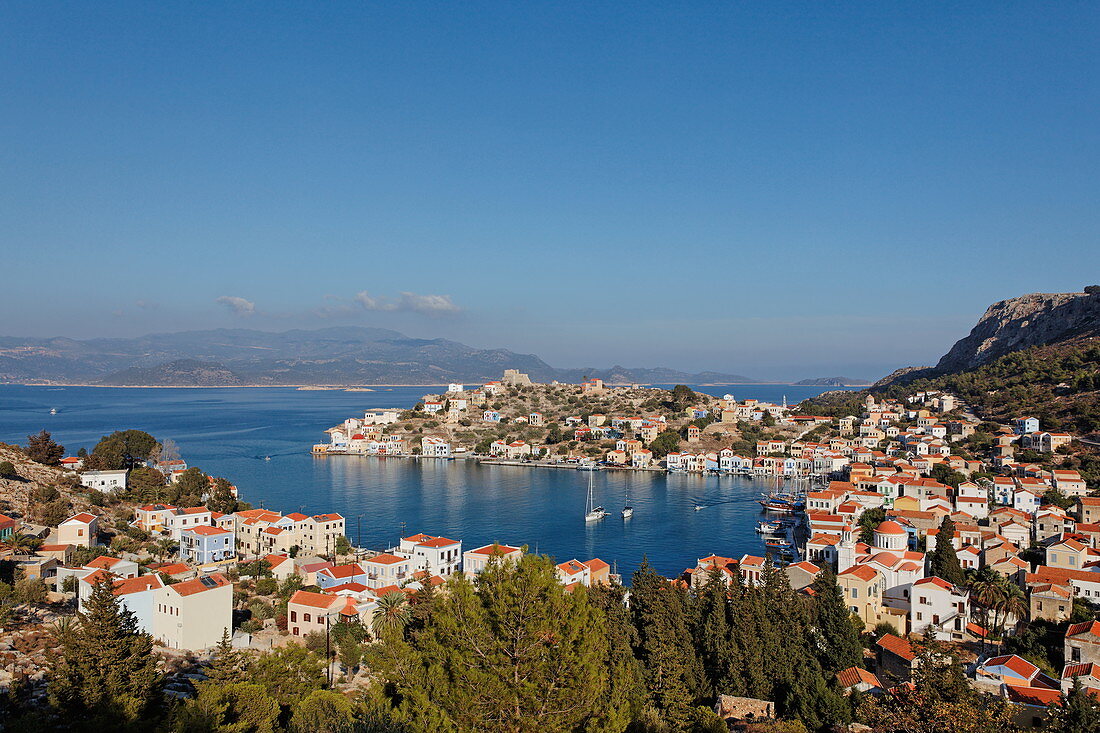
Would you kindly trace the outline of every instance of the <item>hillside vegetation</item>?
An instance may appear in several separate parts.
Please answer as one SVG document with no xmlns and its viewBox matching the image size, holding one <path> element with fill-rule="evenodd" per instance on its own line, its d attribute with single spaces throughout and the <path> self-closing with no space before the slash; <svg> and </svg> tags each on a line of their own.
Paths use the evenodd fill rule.
<svg viewBox="0 0 1100 733">
<path fill-rule="evenodd" d="M 1028 348 L 1003 356 L 976 368 L 958 373 L 916 380 L 904 386 L 889 386 L 876 392 L 896 397 L 908 393 L 930 389 L 948 390 L 960 396 L 985 419 L 1000 422 L 1027 415 L 1038 417 L 1044 430 L 1057 430 L 1087 434 L 1100 431 L 1100 346 L 1095 339 Z"/>
</svg>

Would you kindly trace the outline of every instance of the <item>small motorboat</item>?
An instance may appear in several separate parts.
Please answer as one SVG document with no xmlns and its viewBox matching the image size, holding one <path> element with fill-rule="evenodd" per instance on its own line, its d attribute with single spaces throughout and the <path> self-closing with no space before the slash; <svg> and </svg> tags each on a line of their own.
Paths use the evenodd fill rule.
<svg viewBox="0 0 1100 733">
<path fill-rule="evenodd" d="M 58 411 L 56 408 L 51 408 L 48 414 L 55 415 L 59 412 Z"/>
<path fill-rule="evenodd" d="M 264 460 L 267 461 L 272 461 L 271 456 L 265 456 Z"/>
<path fill-rule="evenodd" d="M 632 517 L 634 511 L 633 507 L 628 505 L 624 507 L 621 513 L 623 519 L 628 519 Z"/>
<path fill-rule="evenodd" d="M 706 507 L 707 506 L 698 504 L 694 506 L 694 511 L 699 511 L 706 508 Z"/>
<path fill-rule="evenodd" d="M 770 537 L 765 540 L 765 545 L 770 548 L 785 550 L 792 549 L 793 545 L 785 539 L 774 537 Z"/>
<path fill-rule="evenodd" d="M 764 521 L 758 523 L 756 530 L 758 533 L 765 534 L 770 534 L 779 531 L 781 526 L 779 522 L 762 522 Z"/>
</svg>

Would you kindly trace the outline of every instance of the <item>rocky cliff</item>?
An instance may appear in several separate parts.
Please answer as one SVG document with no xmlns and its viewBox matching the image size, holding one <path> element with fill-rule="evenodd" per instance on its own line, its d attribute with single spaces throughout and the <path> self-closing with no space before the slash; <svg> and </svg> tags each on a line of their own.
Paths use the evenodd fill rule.
<svg viewBox="0 0 1100 733">
<path fill-rule="evenodd" d="M 1035 293 L 1001 301 L 990 306 L 969 334 L 957 342 L 940 360 L 934 369 L 935 373 L 946 374 L 969 370 L 1012 352 L 1035 346 L 1050 344 L 1075 338 L 1100 336 L 1100 291 L 1090 287 L 1089 292 L 1053 294 Z"/>
</svg>

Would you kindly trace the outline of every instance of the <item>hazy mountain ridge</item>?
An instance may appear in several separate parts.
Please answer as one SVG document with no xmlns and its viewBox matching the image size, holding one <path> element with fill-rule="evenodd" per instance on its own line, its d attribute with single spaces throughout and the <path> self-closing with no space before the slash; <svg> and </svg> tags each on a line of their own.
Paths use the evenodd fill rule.
<svg viewBox="0 0 1100 733">
<path fill-rule="evenodd" d="M 228 329 L 152 334 L 130 339 L 89 339 L 0 337 L 0 382 L 178 386 L 279 385 L 439 384 L 453 381 L 474 382 L 499 378 L 505 367 L 528 372 L 535 381 L 575 381 L 594 376 L 608 382 L 669 383 L 729 383 L 758 381 L 742 375 L 707 372 L 692 374 L 672 369 L 627 367 L 556 369 L 534 354 L 518 354 L 505 349 L 479 349 L 447 339 L 416 339 L 386 328 L 338 327 L 309 331 L 263 332 L 246 329 Z"/>
</svg>

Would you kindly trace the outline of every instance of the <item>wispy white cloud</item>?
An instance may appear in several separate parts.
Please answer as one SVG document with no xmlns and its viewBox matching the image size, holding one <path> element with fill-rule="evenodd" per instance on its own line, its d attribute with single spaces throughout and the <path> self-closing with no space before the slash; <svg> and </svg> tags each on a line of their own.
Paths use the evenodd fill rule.
<svg viewBox="0 0 1100 733">
<path fill-rule="evenodd" d="M 247 317 L 254 315 L 256 312 L 255 303 L 239 296 L 219 296 L 215 302 L 225 306 L 238 316 Z"/>
<path fill-rule="evenodd" d="M 453 302 L 451 296 L 435 294 L 418 294 L 410 292 L 403 292 L 395 299 L 379 296 L 373 296 L 367 291 L 361 291 L 355 296 L 355 300 L 362 308 L 373 311 L 406 312 L 412 312 L 434 317 L 457 315 L 462 312 L 462 308 Z"/>
</svg>

